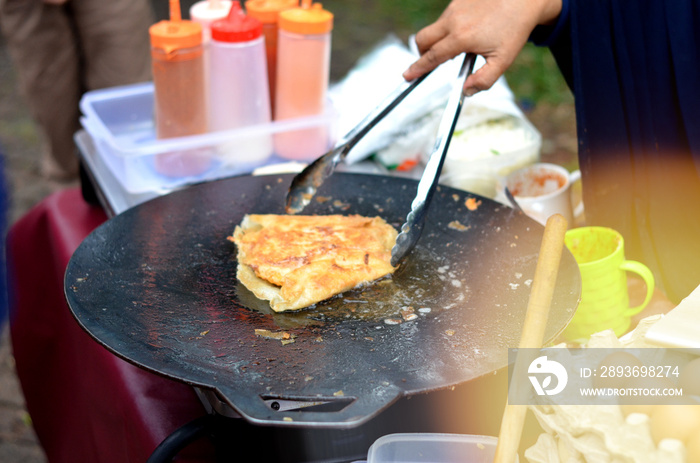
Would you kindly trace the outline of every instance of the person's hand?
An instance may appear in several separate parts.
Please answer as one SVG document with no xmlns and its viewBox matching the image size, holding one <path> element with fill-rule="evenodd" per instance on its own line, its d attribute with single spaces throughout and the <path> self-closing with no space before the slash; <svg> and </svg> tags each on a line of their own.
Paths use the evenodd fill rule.
<svg viewBox="0 0 700 463">
<path fill-rule="evenodd" d="M 410 81 L 435 68 L 440 64 L 464 52 L 470 52 L 483 56 L 487 63 L 471 75 L 464 84 L 464 93 L 469 96 L 491 87 L 512 63 L 526 42 L 533 29 L 539 24 L 549 24 L 556 21 L 562 7 L 562 0 L 452 0 L 437 21 L 421 30 L 416 34 L 416 41 L 421 57 L 404 72 L 403 77 Z"/>
</svg>

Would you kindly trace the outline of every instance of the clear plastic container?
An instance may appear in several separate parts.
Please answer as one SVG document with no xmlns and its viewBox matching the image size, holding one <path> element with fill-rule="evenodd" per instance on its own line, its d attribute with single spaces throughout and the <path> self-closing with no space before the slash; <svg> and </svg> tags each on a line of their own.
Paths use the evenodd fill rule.
<svg viewBox="0 0 700 463">
<path fill-rule="evenodd" d="M 279 25 L 276 96 L 275 103 L 275 120 L 281 120 L 322 114 L 326 103 L 330 70 L 331 31 L 333 24 L 333 15 L 322 8 L 320 3 L 311 4 L 311 0 L 302 0 L 302 7 L 282 11 L 279 16 Z M 312 160 L 325 152 L 329 146 L 328 134 L 321 130 L 309 130 L 282 134 L 275 138 L 275 148 L 280 156 L 295 160 Z"/>
<path fill-rule="evenodd" d="M 494 459 L 498 438 L 489 436 L 430 433 L 401 433 L 386 435 L 376 440 L 369 449 L 367 463 L 492 463 Z"/>
<path fill-rule="evenodd" d="M 323 115 L 262 124 L 224 131 L 166 139 L 158 139 L 155 134 L 154 107 L 154 90 L 152 82 L 89 91 L 82 98 L 80 104 L 82 114 L 81 123 L 94 142 L 96 153 L 127 192 L 135 194 L 156 192 L 162 193 L 190 184 L 251 172 L 258 167 L 286 161 L 275 154 L 263 161 L 228 163 L 219 158 L 219 146 L 239 147 L 243 152 L 253 139 L 262 136 L 270 137 L 284 132 L 322 128 L 329 133 L 334 133 L 335 116 L 332 106 L 328 105 Z M 211 159 L 207 169 L 197 174 L 184 173 L 178 176 L 167 176 L 156 170 L 155 160 L 162 156 L 174 155 L 193 150 L 204 153 Z"/>
<path fill-rule="evenodd" d="M 210 44 L 209 55 L 210 131 L 219 131 L 254 125 L 265 124 L 271 122 L 264 39 L 262 32 L 262 24 L 259 20 L 245 15 L 238 1 L 233 1 L 227 18 L 214 21 L 211 25 L 212 38 Z M 229 146 L 223 144 L 219 146 L 219 158 L 225 162 L 235 163 L 264 161 L 273 153 L 272 136 L 266 134 L 250 139 L 250 143 L 243 147 L 236 143 Z"/>
</svg>

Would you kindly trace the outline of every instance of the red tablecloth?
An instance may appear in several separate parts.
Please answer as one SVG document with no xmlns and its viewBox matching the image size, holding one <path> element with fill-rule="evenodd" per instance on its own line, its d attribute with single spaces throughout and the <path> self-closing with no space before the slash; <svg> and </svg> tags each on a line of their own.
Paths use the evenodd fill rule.
<svg viewBox="0 0 700 463">
<path fill-rule="evenodd" d="M 144 462 L 163 439 L 180 426 L 206 413 L 194 392 L 189 386 L 144 371 L 118 358 L 106 350 L 81 329 L 71 314 L 64 297 L 63 277 L 69 259 L 82 240 L 107 219 L 103 211 L 84 202 L 78 189 L 62 191 L 49 196 L 10 228 L 6 242 L 10 286 L 11 336 L 17 371 L 28 409 L 37 435 L 50 462 L 119 462 Z M 210 460 L 214 450 L 205 443 L 189 447 L 181 453 L 182 461 Z"/>
</svg>

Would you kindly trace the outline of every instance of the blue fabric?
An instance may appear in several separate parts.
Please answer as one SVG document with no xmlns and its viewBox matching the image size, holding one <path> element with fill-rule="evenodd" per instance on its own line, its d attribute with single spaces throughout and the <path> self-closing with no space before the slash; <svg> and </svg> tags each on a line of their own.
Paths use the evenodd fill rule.
<svg viewBox="0 0 700 463">
<path fill-rule="evenodd" d="M 565 7 L 556 27 L 538 28 L 530 39 L 536 43 L 549 46 L 574 94 L 579 144 L 579 162 L 582 173 L 587 224 L 614 227 L 624 235 L 628 257 L 648 264 L 669 297 L 677 302 L 691 292 L 700 282 L 700 2 L 689 0 L 564 0 Z"/>
<path fill-rule="evenodd" d="M 532 42 L 539 46 L 549 47 L 556 43 L 561 38 L 563 30 L 568 29 L 569 17 L 570 13 L 569 8 L 569 0 L 562 0 L 562 8 L 556 23 L 550 26 L 541 26 L 537 27 L 530 38 Z"/>
</svg>

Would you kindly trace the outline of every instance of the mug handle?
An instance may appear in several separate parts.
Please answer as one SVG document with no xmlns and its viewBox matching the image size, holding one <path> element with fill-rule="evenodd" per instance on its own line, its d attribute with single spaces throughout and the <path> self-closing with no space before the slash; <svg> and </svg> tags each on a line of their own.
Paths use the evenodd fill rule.
<svg viewBox="0 0 700 463">
<path fill-rule="evenodd" d="M 573 216 L 574 220 L 578 220 L 582 216 L 584 212 L 584 208 L 583 199 L 582 199 L 575 205 L 572 204 L 573 208 Z M 569 182 L 573 187 L 573 184 L 581 181 L 581 172 L 578 168 L 577 170 L 573 171 L 569 174 Z M 570 188 L 571 199 L 573 200 L 573 196 L 571 192 L 573 192 L 573 188 Z"/>
<path fill-rule="evenodd" d="M 620 265 L 620 269 L 638 274 L 645 282 L 647 289 L 646 297 L 642 303 L 635 307 L 627 309 L 623 314 L 624 317 L 630 317 L 639 313 L 648 305 L 652 297 L 655 286 L 655 283 L 653 275 L 649 268 L 643 264 L 636 261 L 626 260 Z"/>
</svg>

